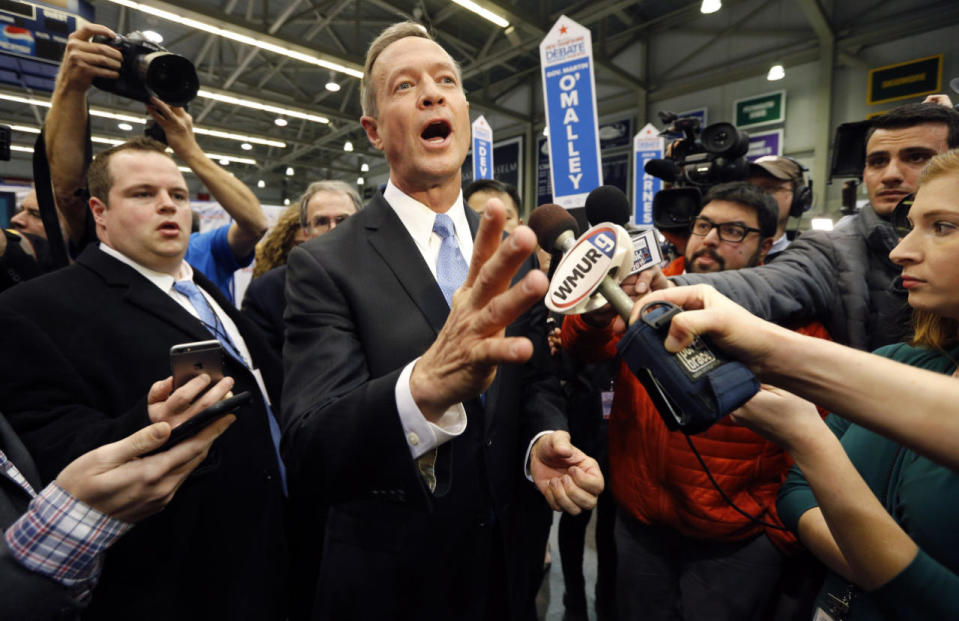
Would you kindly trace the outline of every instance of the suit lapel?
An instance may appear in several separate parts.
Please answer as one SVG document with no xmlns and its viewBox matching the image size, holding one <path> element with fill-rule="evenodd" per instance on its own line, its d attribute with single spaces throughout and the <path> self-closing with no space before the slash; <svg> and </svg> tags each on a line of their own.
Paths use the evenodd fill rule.
<svg viewBox="0 0 959 621">
<path fill-rule="evenodd" d="M 368 214 L 365 225 L 369 232 L 369 242 L 406 291 L 412 301 L 420 310 L 435 333 L 439 332 L 446 320 L 450 309 L 430 270 L 408 232 L 396 214 L 381 195 L 377 194 L 367 207 Z"/>
<path fill-rule="evenodd" d="M 107 285 L 118 290 L 129 303 L 156 318 L 179 329 L 195 341 L 206 340 L 212 338 L 210 333 L 197 318 L 192 315 L 157 287 L 129 266 L 104 253 L 95 246 L 90 246 L 81 255 L 77 262 L 100 276 Z"/>
</svg>

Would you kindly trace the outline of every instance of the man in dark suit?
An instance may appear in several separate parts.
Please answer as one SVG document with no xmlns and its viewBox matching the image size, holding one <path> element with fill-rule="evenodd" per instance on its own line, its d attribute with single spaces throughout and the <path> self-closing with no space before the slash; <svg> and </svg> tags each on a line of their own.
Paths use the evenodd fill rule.
<svg viewBox="0 0 959 621">
<path fill-rule="evenodd" d="M 406 23 L 387 28 L 370 46 L 362 85 L 365 129 L 373 146 L 384 151 L 391 167 L 390 182 L 364 209 L 328 234 L 294 249 L 289 260 L 283 455 L 290 467 L 291 496 L 310 495 L 331 505 L 318 584 L 315 618 L 518 619 L 532 615 L 531 566 L 542 566 L 545 531 L 530 497 L 537 486 L 554 509 L 576 512 L 593 506 L 603 483 L 596 462 L 569 444 L 558 381 L 548 367 L 542 299 L 548 283 L 530 259 L 536 236 L 525 226 L 502 240 L 505 211 L 500 201 L 491 201 L 482 218 L 463 206 L 460 172 L 471 136 L 468 110 L 457 64 L 418 24 Z"/>
<path fill-rule="evenodd" d="M 0 313 L 6 333 L 0 344 L 0 406 L 36 460 L 43 481 L 50 481 L 69 461 L 93 448 L 121 438 L 152 422 L 164 420 L 175 426 L 196 413 L 196 406 L 173 390 L 172 377 L 151 391 L 152 382 L 169 374 L 169 349 L 174 344 L 213 339 L 228 340 L 237 355 L 224 355 L 224 379 L 214 386 L 220 396 L 229 390 L 252 392 L 254 401 L 236 411 L 237 421 L 183 486 L 166 510 L 142 523 L 113 547 L 87 613 L 88 618 L 191 619 L 283 619 L 285 562 L 282 472 L 274 441 L 279 434 L 266 403 L 270 394 L 277 409 L 281 370 L 277 359 L 260 335 L 223 297 L 218 289 L 184 262 L 191 222 L 188 189 L 181 173 L 159 143 L 142 137 L 99 154 L 89 168 L 90 203 L 100 244 L 86 248 L 75 264 L 8 290 L 0 298 Z"/>
</svg>

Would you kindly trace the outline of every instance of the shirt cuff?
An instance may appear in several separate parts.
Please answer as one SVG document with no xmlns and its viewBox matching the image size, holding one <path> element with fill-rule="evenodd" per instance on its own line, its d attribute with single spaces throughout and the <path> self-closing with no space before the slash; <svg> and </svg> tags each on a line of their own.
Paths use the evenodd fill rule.
<svg viewBox="0 0 959 621">
<path fill-rule="evenodd" d="M 4 534 L 11 553 L 25 568 L 46 576 L 68 587 L 77 587 L 88 581 L 95 581 L 99 574 L 101 553 L 133 526 L 113 518 L 76 499 L 54 481 L 32 500 L 28 509 Z"/>
<path fill-rule="evenodd" d="M 530 466 L 530 457 L 533 446 L 540 437 L 553 433 L 554 430 L 545 430 L 547 431 L 542 431 L 536 434 L 530 442 L 524 457 L 524 473 L 527 479 L 531 482 L 533 482 Z"/>
<path fill-rule="evenodd" d="M 435 424 L 427 421 L 413 399 L 409 384 L 412 370 L 419 357 L 404 367 L 395 385 L 395 398 L 398 412 L 409 449 L 413 458 L 416 459 L 436 447 L 460 435 L 465 431 L 467 423 L 466 411 L 462 403 L 458 403 L 447 409 Z"/>
</svg>

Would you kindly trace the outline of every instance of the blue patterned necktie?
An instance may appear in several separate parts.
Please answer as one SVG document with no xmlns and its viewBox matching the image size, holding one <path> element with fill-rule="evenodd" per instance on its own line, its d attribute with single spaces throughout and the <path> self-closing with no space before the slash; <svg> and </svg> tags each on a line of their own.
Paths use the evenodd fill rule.
<svg viewBox="0 0 959 621">
<path fill-rule="evenodd" d="M 434 221 L 433 230 L 442 240 L 437 260 L 437 282 L 441 289 L 446 300 L 450 305 L 453 294 L 464 282 L 468 272 L 468 266 L 459 247 L 454 231 L 454 226 L 451 218 L 445 214 L 437 214 Z"/>
<path fill-rule="evenodd" d="M 221 344 L 230 356 L 234 358 L 245 367 L 247 366 L 234 343 L 203 294 L 192 280 L 180 280 L 173 283 L 173 289 L 188 298 L 191 304 L 197 312 L 201 321 L 207 329 Z M 279 426 L 271 410 L 267 396 L 263 394 L 263 402 L 266 410 L 271 437 L 276 455 L 284 494 L 286 494 L 286 476 L 285 467 L 279 453 L 280 431 Z"/>
</svg>

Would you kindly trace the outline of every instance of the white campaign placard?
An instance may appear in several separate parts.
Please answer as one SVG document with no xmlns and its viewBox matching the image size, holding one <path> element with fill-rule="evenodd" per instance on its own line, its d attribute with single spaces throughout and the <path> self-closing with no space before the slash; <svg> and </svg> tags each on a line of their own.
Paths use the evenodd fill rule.
<svg viewBox="0 0 959 621">
<path fill-rule="evenodd" d="M 646 124 L 635 136 L 633 140 L 634 164 L 634 198 L 633 203 L 634 207 L 633 222 L 638 226 L 653 226 L 653 196 L 662 189 L 662 180 L 645 172 L 644 168 L 647 161 L 654 159 L 662 159 L 664 154 L 664 139 L 659 135 L 659 131 L 651 124 Z"/>
<path fill-rule="evenodd" d="M 554 202 L 566 208 L 582 207 L 589 192 L 603 183 L 599 142 L 591 36 L 589 30 L 565 16 L 560 16 L 540 45 L 541 64 L 547 122 L 549 130 L 550 171 Z"/>
<path fill-rule="evenodd" d="M 482 114 L 472 124 L 472 146 L 473 180 L 494 178 L 493 153 L 493 136 L 491 127 Z"/>
</svg>

